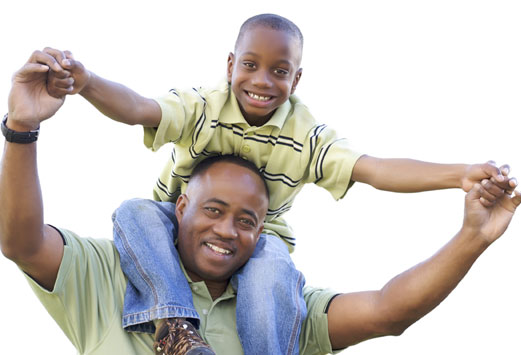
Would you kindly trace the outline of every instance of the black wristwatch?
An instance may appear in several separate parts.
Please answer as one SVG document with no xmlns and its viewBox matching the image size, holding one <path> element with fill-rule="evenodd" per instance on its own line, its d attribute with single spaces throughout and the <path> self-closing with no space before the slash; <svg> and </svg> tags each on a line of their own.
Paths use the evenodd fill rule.
<svg viewBox="0 0 521 355">
<path fill-rule="evenodd" d="M 39 132 L 39 127 L 35 130 L 24 132 L 19 132 L 9 129 L 6 124 L 8 117 L 6 113 L 1 123 L 1 129 L 2 133 L 8 142 L 26 144 L 35 142 L 38 138 Z"/>
</svg>

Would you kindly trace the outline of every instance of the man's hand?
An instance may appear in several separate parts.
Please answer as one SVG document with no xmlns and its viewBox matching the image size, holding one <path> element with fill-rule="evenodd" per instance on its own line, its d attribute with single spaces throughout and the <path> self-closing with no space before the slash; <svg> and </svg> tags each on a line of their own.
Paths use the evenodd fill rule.
<svg viewBox="0 0 521 355">
<path fill-rule="evenodd" d="M 51 96 L 47 90 L 47 76 L 50 69 L 57 71 L 63 70 L 53 57 L 41 51 L 35 51 L 24 66 L 15 73 L 12 80 L 12 87 L 8 99 L 9 113 L 8 124 L 9 128 L 20 131 L 27 131 L 36 129 L 42 121 L 54 115 L 64 102 L 64 98 L 58 98 Z"/>
<path fill-rule="evenodd" d="M 53 57 L 63 70 L 56 71 L 51 69 L 48 76 L 47 87 L 48 92 L 53 96 L 57 98 L 79 93 L 87 86 L 91 77 L 91 73 L 84 67 L 82 63 L 74 59 L 73 54 L 69 51 L 61 51 L 47 47 L 44 52 Z"/>
<path fill-rule="evenodd" d="M 521 202 L 521 192 L 515 191 L 512 197 L 508 192 L 502 195 L 490 206 L 484 206 L 481 200 L 482 194 L 487 193 L 482 184 L 475 184 L 467 194 L 465 201 L 465 214 L 463 228 L 476 233 L 477 236 L 484 239 L 484 241 L 490 244 L 500 237 L 505 231 L 517 207 Z"/>
</svg>

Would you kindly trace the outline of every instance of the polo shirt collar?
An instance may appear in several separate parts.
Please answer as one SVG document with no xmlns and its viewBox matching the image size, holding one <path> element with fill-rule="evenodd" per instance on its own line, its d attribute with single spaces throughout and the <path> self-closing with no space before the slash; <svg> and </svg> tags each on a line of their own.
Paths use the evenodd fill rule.
<svg viewBox="0 0 521 355">
<path fill-rule="evenodd" d="M 236 98 L 233 92 L 228 85 L 229 94 L 229 98 L 226 102 L 221 112 L 219 119 L 220 122 L 230 124 L 244 124 L 250 126 L 243 116 Z M 279 128 L 281 130 L 291 108 L 291 103 L 287 99 L 275 112 L 269 121 L 261 127 L 271 126 Z"/>
</svg>

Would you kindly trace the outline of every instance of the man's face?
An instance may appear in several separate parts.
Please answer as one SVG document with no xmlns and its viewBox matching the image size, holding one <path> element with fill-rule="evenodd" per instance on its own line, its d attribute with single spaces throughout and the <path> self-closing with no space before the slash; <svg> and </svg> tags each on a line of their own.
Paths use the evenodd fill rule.
<svg viewBox="0 0 521 355">
<path fill-rule="evenodd" d="M 221 162 L 213 165 L 201 175 L 191 180 L 186 192 L 178 199 L 176 207 L 176 216 L 179 222 L 178 241 L 178 251 L 187 272 L 193 281 L 227 281 L 235 271 L 245 264 L 253 252 L 263 227 L 263 223 L 268 206 L 268 201 L 262 179 L 246 168 L 227 162 Z"/>
<path fill-rule="evenodd" d="M 251 125 L 260 126 L 267 122 L 271 117 L 276 109 L 284 103 L 295 90 L 301 75 L 300 63 L 301 51 L 298 40 L 291 35 L 283 31 L 276 30 L 262 26 L 254 26 L 245 32 L 236 47 L 235 54 L 230 53 L 228 60 L 228 80 L 235 95 L 244 117 Z"/>
</svg>

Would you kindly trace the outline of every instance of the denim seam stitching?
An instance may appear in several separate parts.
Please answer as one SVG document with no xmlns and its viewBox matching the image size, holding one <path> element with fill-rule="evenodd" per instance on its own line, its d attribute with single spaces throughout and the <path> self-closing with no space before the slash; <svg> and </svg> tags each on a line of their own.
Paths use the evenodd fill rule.
<svg viewBox="0 0 521 355">
<path fill-rule="evenodd" d="M 138 259 L 129 244 L 125 234 L 116 221 L 115 221 L 114 225 L 117 230 L 120 234 L 125 249 L 133 261 L 135 265 L 138 272 L 146 283 L 148 284 L 151 290 L 154 297 L 155 303 L 158 303 L 158 297 L 157 292 L 153 284 L 144 271 L 138 261 Z"/>
<path fill-rule="evenodd" d="M 297 337 L 297 334 L 299 330 L 299 326 L 301 321 L 301 317 L 300 302 L 296 301 L 297 305 L 296 304 L 297 310 L 297 314 L 293 327 L 291 335 L 289 342 L 289 345 L 287 354 L 292 354 L 294 350 Z M 300 299 L 299 294 L 299 290 L 301 290 L 303 286 L 301 285 L 302 279 L 302 273 L 299 273 L 299 276 L 295 290 L 295 299 L 298 300 Z"/>
</svg>

